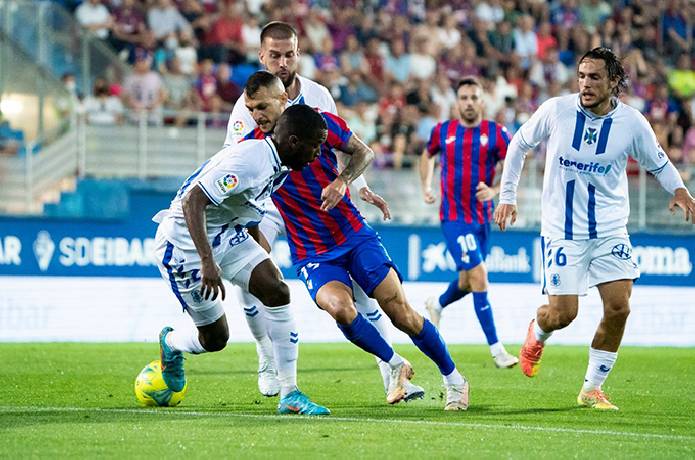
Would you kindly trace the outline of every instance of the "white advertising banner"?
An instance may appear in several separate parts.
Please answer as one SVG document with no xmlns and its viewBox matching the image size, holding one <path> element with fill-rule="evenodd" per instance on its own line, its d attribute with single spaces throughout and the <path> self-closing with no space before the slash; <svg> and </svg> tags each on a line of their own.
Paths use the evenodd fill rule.
<svg viewBox="0 0 695 460">
<path fill-rule="evenodd" d="M 159 330 L 165 325 L 176 327 L 193 327 L 187 315 L 182 313 L 180 305 L 161 279 L 148 278 L 0 277 L 0 342 L 57 342 L 62 341 L 111 342 L 156 341 Z M 636 286 L 633 291 L 630 316 L 623 343 L 632 345 L 695 346 L 695 288 Z M 505 343 L 519 343 L 523 341 L 528 324 L 536 309 L 545 300 L 536 284 L 496 284 L 490 288 L 490 298 L 500 339 Z M 305 342 L 340 342 L 346 340 L 328 314 L 315 307 L 301 281 L 289 280 L 301 340 Z M 468 297 L 447 307 L 442 317 L 441 332 L 448 343 L 484 343 L 484 337 L 475 315 L 471 298 Z M 555 333 L 551 342 L 559 344 L 589 344 L 602 314 L 601 302 L 597 291 L 593 288 L 587 297 L 580 298 L 580 312 L 574 323 L 564 330 Z M 226 301 L 231 341 L 249 343 L 252 339 L 234 289 L 229 289 Z M 405 283 L 406 293 L 412 305 L 424 315 L 424 300 L 443 291 L 445 283 Z M 391 338 L 398 343 L 411 343 L 405 335 L 393 329 Z"/>
</svg>

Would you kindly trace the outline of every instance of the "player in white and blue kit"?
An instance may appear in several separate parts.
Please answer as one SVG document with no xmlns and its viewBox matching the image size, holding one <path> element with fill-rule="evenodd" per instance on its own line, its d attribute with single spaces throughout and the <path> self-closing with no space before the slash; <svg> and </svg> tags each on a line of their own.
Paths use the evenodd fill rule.
<svg viewBox="0 0 695 460">
<path fill-rule="evenodd" d="M 336 105 L 327 88 L 311 80 L 297 74 L 299 53 L 297 33 L 292 26 L 284 22 L 276 21 L 266 24 L 261 33 L 261 47 L 259 53 L 259 60 L 264 67 L 283 81 L 287 95 L 286 106 L 304 104 L 328 113 L 337 114 Z M 272 396 L 278 393 L 280 386 L 276 376 L 272 345 L 267 333 L 263 309 L 259 301 L 243 289 L 240 295 L 247 322 L 256 342 L 259 361 L 258 376 L 259 391 L 266 396 Z M 267 101 L 260 96 L 248 101 L 246 90 L 236 103 L 229 119 L 225 146 L 232 145 L 240 141 L 258 126 L 264 132 L 270 132 L 274 123 L 272 111 L 273 101 Z M 367 296 L 355 282 L 354 293 L 357 309 L 374 324 L 385 339 L 389 341 L 388 322 L 375 301 Z M 270 251 L 275 240 L 280 236 L 285 234 L 285 226 L 282 218 L 272 201 L 265 202 L 267 212 L 258 228 L 268 243 L 266 249 Z M 361 199 L 378 207 L 386 219 L 390 219 L 390 212 L 386 203 L 381 197 L 370 190 L 363 175 L 353 180 L 353 185 L 357 190 Z M 389 364 L 377 359 L 385 390 L 389 388 L 390 370 Z M 407 399 L 423 395 L 422 389 L 409 383 Z"/>
<path fill-rule="evenodd" d="M 159 223 L 156 236 L 156 258 L 161 275 L 197 328 L 193 330 L 175 330 L 166 326 L 159 335 L 163 378 L 171 390 L 180 391 L 185 385 L 182 351 L 197 354 L 223 350 L 229 338 L 228 326 L 222 302 L 225 296 L 223 278 L 252 293 L 267 305 L 268 327 L 279 363 L 278 374 L 283 384 L 278 412 L 311 415 L 328 415 L 329 409 L 312 402 L 296 387 L 296 368 L 298 345 L 296 328 L 289 311 L 290 296 L 288 287 L 266 252 L 248 233 L 255 231 L 264 214 L 263 201 L 282 185 L 290 170 L 300 170 L 318 156 L 320 146 L 326 139 L 328 129 L 320 114 L 306 106 L 297 106 L 285 111 L 279 121 L 272 137 L 251 141 L 225 148 L 203 164 L 184 182 L 168 209 L 158 213 L 153 220 Z M 271 74 L 260 71 L 281 88 L 281 82 Z"/>
<path fill-rule="evenodd" d="M 525 154 L 543 141 L 548 141 L 542 197 L 542 216 L 543 290 L 548 296 L 548 304 L 541 306 L 529 327 L 526 339 L 520 353 L 520 366 L 525 375 L 532 377 L 538 372 L 544 343 L 554 331 L 568 326 L 578 314 L 578 296 L 586 294 L 589 287 L 597 286 L 604 305 L 604 314 L 591 344 L 588 367 L 583 386 L 577 398 L 578 404 L 604 410 L 617 410 L 602 391 L 602 386 L 615 363 L 629 312 L 629 302 L 633 281 L 639 277 L 639 271 L 631 256 L 631 246 L 626 227 L 629 211 L 626 165 L 630 155 L 657 178 L 663 188 L 673 195 L 669 208 L 679 207 L 684 210 L 686 219 L 695 222 L 695 201 L 685 186 L 678 172 L 659 145 L 651 126 L 639 111 L 621 102 L 617 97 L 626 85 L 625 72 L 619 60 L 610 49 L 596 48 L 586 53 L 579 62 L 577 72 L 579 93 L 550 99 L 543 104 L 514 136 L 507 152 L 501 184 L 500 204 L 494 214 L 495 221 L 503 231 L 509 218 L 513 224 L 516 218 L 516 194 Z"/>
</svg>

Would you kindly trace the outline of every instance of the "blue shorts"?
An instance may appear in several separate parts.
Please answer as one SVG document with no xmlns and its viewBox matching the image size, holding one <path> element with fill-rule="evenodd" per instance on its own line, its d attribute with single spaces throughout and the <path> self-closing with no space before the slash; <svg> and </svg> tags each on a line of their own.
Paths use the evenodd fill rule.
<svg viewBox="0 0 695 460">
<path fill-rule="evenodd" d="M 352 288 L 352 279 L 371 297 L 377 286 L 385 279 L 391 268 L 395 270 L 400 280 L 403 280 L 401 275 L 376 233 L 369 232 L 355 234 L 351 239 L 340 247 L 340 254 L 334 258 L 330 258 L 330 252 L 321 254 L 314 259 L 310 257 L 302 261 L 296 266 L 298 275 L 304 282 L 313 300 L 316 301 L 316 296 L 320 288 L 329 282 L 338 281 Z M 351 247 L 346 251 L 345 245 L 349 245 Z"/>
<path fill-rule="evenodd" d="M 490 223 L 481 224 L 475 223 L 469 224 L 457 221 L 446 221 L 442 223 L 442 231 L 444 235 L 447 247 L 455 262 L 457 271 L 472 269 L 484 261 L 488 254 L 489 250 L 489 243 L 488 239 L 490 231 Z"/>
</svg>

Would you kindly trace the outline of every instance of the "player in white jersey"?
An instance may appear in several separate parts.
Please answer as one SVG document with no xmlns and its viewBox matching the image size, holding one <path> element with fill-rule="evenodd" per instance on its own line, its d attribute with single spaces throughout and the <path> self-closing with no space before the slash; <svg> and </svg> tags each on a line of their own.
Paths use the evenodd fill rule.
<svg viewBox="0 0 695 460">
<path fill-rule="evenodd" d="M 296 368 L 298 345 L 296 328 L 289 312 L 290 290 L 266 252 L 248 233 L 255 231 L 264 213 L 262 201 L 282 185 L 290 169 L 300 170 L 317 156 L 327 135 L 327 127 L 321 115 L 306 106 L 295 106 L 283 113 L 272 138 L 251 141 L 225 148 L 203 164 L 185 181 L 168 209 L 157 214 L 154 219 L 159 224 L 156 236 L 156 258 L 161 275 L 195 324 L 196 329 L 176 330 L 166 326 L 161 332 L 159 340 L 163 377 L 169 388 L 179 392 L 185 385 L 182 352 L 199 353 L 221 351 L 229 339 L 228 325 L 222 304 L 225 296 L 223 278 L 252 293 L 268 306 L 268 328 L 279 364 L 278 373 L 282 386 L 278 413 L 299 413 L 309 415 L 329 415 L 328 409 L 313 402 L 296 387 Z M 270 73 L 262 72 L 275 82 L 282 89 L 281 81 Z"/>
<path fill-rule="evenodd" d="M 336 105 L 327 88 L 311 80 L 297 74 L 299 52 L 297 34 L 292 26 L 284 22 L 275 21 L 266 25 L 261 32 L 261 47 L 259 53 L 259 60 L 266 69 L 280 78 L 284 84 L 287 95 L 286 105 L 305 104 L 322 111 L 337 114 Z M 274 362 L 272 345 L 268 335 L 263 310 L 258 301 L 250 293 L 241 291 L 242 304 L 247 322 L 256 342 L 259 361 L 258 380 L 259 391 L 266 396 L 275 396 L 279 389 Z M 247 95 L 245 91 L 235 105 L 229 120 L 225 145 L 232 145 L 238 142 L 258 125 L 265 132 L 270 131 L 272 122 L 269 116 L 263 113 L 270 106 L 264 101 L 247 101 Z M 366 295 L 357 283 L 353 283 L 357 309 L 368 318 L 374 318 L 373 323 L 388 342 L 388 324 L 377 303 Z M 284 221 L 270 199 L 266 201 L 266 213 L 259 227 L 267 242 L 266 249 L 270 252 L 275 240 L 285 233 Z M 361 199 L 378 207 L 383 213 L 385 219 L 390 219 L 390 212 L 386 203 L 381 197 L 370 190 L 363 176 L 360 176 L 352 182 L 358 190 Z M 389 387 L 390 370 L 388 363 L 378 361 L 385 390 Z M 422 394 L 417 388 L 410 392 L 406 399 L 418 397 Z M 255 120 L 249 109 L 251 105 L 257 114 Z"/>
<path fill-rule="evenodd" d="M 634 281 L 640 273 L 631 256 L 631 246 L 626 227 L 629 211 L 626 164 L 630 155 L 656 177 L 664 189 L 673 195 L 668 208 L 681 207 L 687 220 L 695 222 L 695 201 L 658 142 L 647 120 L 636 110 L 619 101 L 617 97 L 626 85 L 625 71 L 617 57 L 608 48 L 596 48 L 586 53 L 579 62 L 577 72 L 579 93 L 547 100 L 519 130 L 514 136 L 508 150 L 501 185 L 500 204 L 493 215 L 495 221 L 503 231 L 509 219 L 516 221 L 516 192 L 526 152 L 547 140 L 546 161 L 542 197 L 542 218 L 543 290 L 548 296 L 548 304 L 541 306 L 530 325 L 520 353 L 520 367 L 525 375 L 532 377 L 538 372 L 544 343 L 554 331 L 568 326 L 578 314 L 578 295 L 585 295 L 589 287 L 597 286 L 604 306 L 604 314 L 592 341 L 584 384 L 577 398 L 578 404 L 604 410 L 617 410 L 602 391 L 602 386 L 615 363 L 629 312 L 629 299 Z"/>
</svg>

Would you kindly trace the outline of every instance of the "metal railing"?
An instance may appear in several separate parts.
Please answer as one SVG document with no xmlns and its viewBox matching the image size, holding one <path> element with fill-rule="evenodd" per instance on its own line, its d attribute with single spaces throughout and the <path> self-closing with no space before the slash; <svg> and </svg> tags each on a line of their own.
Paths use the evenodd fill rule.
<svg viewBox="0 0 695 460">
<path fill-rule="evenodd" d="M 138 122 L 115 125 L 88 125 L 82 117 L 76 123 L 76 127 L 53 144 L 26 158 L 0 159 L 0 171 L 4 170 L 3 186 L 0 190 L 0 209 L 8 210 L 8 202 L 16 212 L 40 213 L 42 194 L 64 181 L 78 177 L 111 178 L 140 178 L 185 177 L 205 160 L 221 149 L 225 138 L 227 115 L 214 116 L 204 113 L 194 113 L 183 126 L 153 125 L 146 115 L 141 116 Z M 395 170 L 371 170 L 367 171 L 366 176 L 373 190 L 382 195 L 392 205 L 393 223 L 408 224 L 438 224 L 438 207 L 425 204 L 422 200 L 417 169 Z M 668 195 L 643 169 L 639 173 L 628 178 L 632 208 L 629 225 L 633 229 L 659 229 L 694 232 L 693 226 L 685 223 L 681 216 L 671 216 L 667 209 Z M 541 155 L 529 155 L 522 176 L 519 192 L 519 220 L 515 228 L 537 228 L 540 224 L 540 197 L 544 163 Z M 378 222 L 381 218 L 377 209 L 354 199 L 370 222 Z M 164 112 L 163 120 L 171 119 L 176 114 Z M 130 114 L 125 119 L 137 118 Z"/>
</svg>

